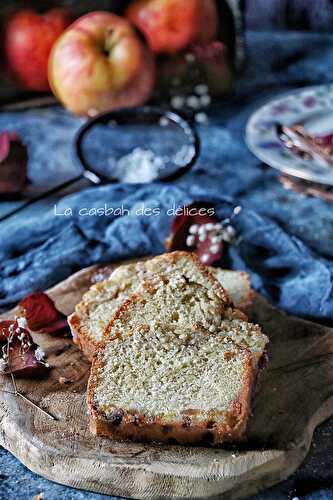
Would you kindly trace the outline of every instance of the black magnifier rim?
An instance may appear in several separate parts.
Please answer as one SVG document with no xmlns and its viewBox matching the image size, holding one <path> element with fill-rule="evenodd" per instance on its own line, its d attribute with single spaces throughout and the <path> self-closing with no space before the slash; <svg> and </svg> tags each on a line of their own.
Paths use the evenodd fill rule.
<svg viewBox="0 0 333 500">
<path fill-rule="evenodd" d="M 184 165 L 180 167 L 173 173 L 165 177 L 155 179 L 154 182 L 167 182 L 175 180 L 182 176 L 191 169 L 191 167 L 195 164 L 200 153 L 200 140 L 195 126 L 193 122 L 183 114 L 165 109 L 155 106 L 142 106 L 144 107 L 126 108 L 114 111 L 101 113 L 90 119 L 83 125 L 79 129 L 74 140 L 74 145 L 76 157 L 84 171 L 90 172 L 99 178 L 102 182 L 109 183 L 122 183 L 117 179 L 103 175 L 87 162 L 83 153 L 82 148 L 84 138 L 89 131 L 96 125 L 101 124 L 106 124 L 113 120 L 120 126 L 129 123 L 129 117 L 133 118 L 137 117 L 139 123 L 145 124 L 143 116 L 146 115 L 157 120 L 164 117 L 180 127 L 185 135 L 193 146 L 194 150 L 192 158 Z"/>
</svg>

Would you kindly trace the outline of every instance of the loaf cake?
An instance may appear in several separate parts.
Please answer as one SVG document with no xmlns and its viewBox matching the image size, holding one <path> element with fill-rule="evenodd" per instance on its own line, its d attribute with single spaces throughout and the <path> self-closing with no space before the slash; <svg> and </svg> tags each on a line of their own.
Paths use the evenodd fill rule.
<svg viewBox="0 0 333 500">
<path fill-rule="evenodd" d="M 102 338 L 104 329 L 120 305 L 136 291 L 144 278 L 157 274 L 167 274 L 170 266 L 178 259 L 180 267 L 186 262 L 195 268 L 197 273 L 203 275 L 205 280 L 210 280 L 208 272 L 212 273 L 222 286 L 221 294 L 225 303 L 232 301 L 236 308 L 245 311 L 250 307 L 252 299 L 252 293 L 247 273 L 211 268 L 204 268 L 193 255 L 182 252 L 174 252 L 148 260 L 121 266 L 116 269 L 109 278 L 92 286 L 89 291 L 85 293 L 81 301 L 76 307 L 75 311 L 68 319 L 74 340 L 79 346 L 87 357 L 91 360 Z"/>
<path fill-rule="evenodd" d="M 240 319 L 233 319 L 235 315 L 223 298 L 221 307 L 215 295 L 219 291 L 214 281 L 202 279 L 179 267 L 177 272 L 171 270 L 167 275 L 154 275 L 151 279 L 142 281 L 138 292 L 121 305 L 106 327 L 92 364 L 87 396 L 91 431 L 98 435 L 122 439 L 187 444 L 210 444 L 215 445 L 230 441 L 238 441 L 243 438 L 250 409 L 251 398 L 264 355 L 267 339 L 258 327 Z M 172 268 L 187 265 L 188 261 L 176 256 Z"/>
</svg>

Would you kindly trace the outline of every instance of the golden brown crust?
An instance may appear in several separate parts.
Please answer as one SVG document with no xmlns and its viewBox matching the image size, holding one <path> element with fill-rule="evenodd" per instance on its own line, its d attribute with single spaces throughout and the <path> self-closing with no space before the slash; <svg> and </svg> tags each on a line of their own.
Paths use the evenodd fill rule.
<svg viewBox="0 0 333 500">
<path fill-rule="evenodd" d="M 246 298 L 247 299 L 244 299 L 239 307 L 244 313 L 248 313 L 249 309 L 252 307 L 254 298 L 254 292 L 251 286 L 249 274 L 247 272 L 241 271 L 240 273 L 243 277 L 244 280 L 246 280 L 248 287 L 248 294 Z"/>
<path fill-rule="evenodd" d="M 255 395 L 259 392 L 262 386 L 269 360 L 269 358 L 267 348 L 267 344 L 259 360 L 258 361 L 257 369 L 255 375 L 252 392 L 252 399 L 253 399 Z"/>
<path fill-rule="evenodd" d="M 90 336 L 86 334 L 86 330 L 82 326 L 81 318 L 77 312 L 73 312 L 67 319 L 73 338 L 74 343 L 80 348 L 89 361 L 92 361 L 95 352 L 98 346 L 98 344 L 93 341 Z"/>
<path fill-rule="evenodd" d="M 236 400 L 231 405 L 229 411 L 224 413 L 224 423 L 214 422 L 214 416 L 204 419 L 199 418 L 194 414 L 201 412 L 184 412 L 182 420 L 170 421 L 159 417 L 147 418 L 141 414 L 133 414 L 121 408 L 115 408 L 112 418 L 107 418 L 96 409 L 94 402 L 94 392 L 98 382 L 98 374 L 103 367 L 103 363 L 101 359 L 102 347 L 99 347 L 93 362 L 87 390 L 87 401 L 89 416 L 89 424 L 91 432 L 98 436 L 107 437 L 118 440 L 128 440 L 140 442 L 157 442 L 169 444 L 196 445 L 214 446 L 229 442 L 239 442 L 245 440 L 245 432 L 250 412 L 251 401 L 254 390 L 254 383 L 258 374 L 253 368 L 252 357 L 249 351 L 245 361 L 246 367 L 243 389 Z"/>
<path fill-rule="evenodd" d="M 124 302 L 118 309 L 103 331 L 103 336 L 102 340 L 99 344 L 98 348 L 96 351 L 96 353 L 109 337 L 112 329 L 115 322 L 123 317 L 127 312 L 132 304 L 136 302 L 139 303 L 145 303 L 145 299 L 141 295 L 134 293 L 131 297 Z"/>
</svg>

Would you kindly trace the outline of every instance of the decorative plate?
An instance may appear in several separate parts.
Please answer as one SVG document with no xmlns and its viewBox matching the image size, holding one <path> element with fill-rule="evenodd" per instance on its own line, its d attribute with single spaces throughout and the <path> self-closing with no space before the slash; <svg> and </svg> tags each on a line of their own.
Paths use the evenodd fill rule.
<svg viewBox="0 0 333 500">
<path fill-rule="evenodd" d="M 333 83 L 328 85 L 314 86 L 296 90 L 273 99 L 257 110 L 249 119 L 246 129 L 246 142 L 252 153 L 265 163 L 289 175 L 313 182 L 333 186 L 333 167 L 324 162 L 320 162 L 313 158 L 305 158 L 288 149 L 279 136 L 278 129 L 280 125 L 288 126 L 301 125 L 308 135 L 322 136 L 333 132 Z"/>
</svg>

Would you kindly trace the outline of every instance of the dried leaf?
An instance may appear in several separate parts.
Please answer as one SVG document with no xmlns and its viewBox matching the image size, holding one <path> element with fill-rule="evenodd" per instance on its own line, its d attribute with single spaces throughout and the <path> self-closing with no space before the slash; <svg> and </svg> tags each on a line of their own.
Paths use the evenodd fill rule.
<svg viewBox="0 0 333 500">
<path fill-rule="evenodd" d="M 17 137 L 15 132 L 11 132 L 5 131 L 1 133 L 0 134 L 0 162 L 4 161 L 8 156 L 9 154 L 10 148 L 10 144 L 11 140 L 17 140 Z"/>
<path fill-rule="evenodd" d="M 64 329 L 68 327 L 66 316 L 57 310 L 53 301 L 48 295 L 42 292 L 36 292 L 28 295 L 18 304 L 22 314 L 26 319 L 27 323 L 30 330 L 41 333 L 56 333 L 63 332 Z"/>
<path fill-rule="evenodd" d="M 35 352 L 38 346 L 32 342 L 30 347 L 27 351 L 22 351 L 20 342 L 16 339 L 10 346 L 10 362 L 9 366 L 4 372 L 6 375 L 11 373 L 20 378 L 35 378 L 43 376 L 47 373 L 48 367 L 43 363 L 36 359 Z"/>
</svg>

